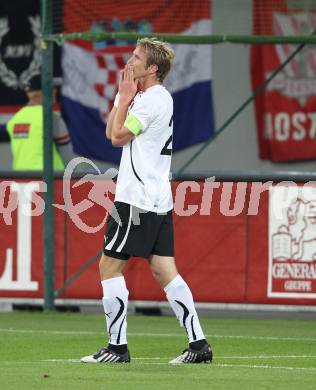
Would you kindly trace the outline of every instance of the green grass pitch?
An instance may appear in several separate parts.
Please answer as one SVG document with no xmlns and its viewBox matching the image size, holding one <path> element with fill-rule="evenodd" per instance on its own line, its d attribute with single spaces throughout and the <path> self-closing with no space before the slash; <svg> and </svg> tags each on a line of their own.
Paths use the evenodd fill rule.
<svg viewBox="0 0 316 390">
<path fill-rule="evenodd" d="M 105 321 L 102 315 L 68 313 L 12 312 L 14 313 L 0 313 L 0 389 L 77 389 L 122 389 L 126 390 L 143 389 L 155 390 L 168 389 L 232 389 L 253 390 L 270 389 L 303 390 L 316 389 L 316 321 L 278 320 L 258 320 L 230 319 L 201 317 L 201 323 L 214 349 L 214 360 L 212 364 L 186 365 L 175 366 L 168 364 L 168 360 L 177 356 L 187 345 L 185 333 L 173 317 L 129 316 L 128 323 L 128 337 L 132 360 L 130 364 L 115 364 L 109 365 L 80 363 L 80 357 L 94 352 L 106 343 L 105 332 Z"/>
</svg>

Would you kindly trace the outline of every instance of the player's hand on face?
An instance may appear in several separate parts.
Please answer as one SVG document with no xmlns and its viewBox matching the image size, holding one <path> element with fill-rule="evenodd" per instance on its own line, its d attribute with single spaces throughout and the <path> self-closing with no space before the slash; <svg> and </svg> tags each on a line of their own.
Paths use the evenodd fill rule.
<svg viewBox="0 0 316 390">
<path fill-rule="evenodd" d="M 134 74 L 133 69 L 131 65 L 127 64 L 124 68 L 124 69 L 120 71 L 120 76 L 119 87 L 120 99 L 121 99 L 127 103 L 129 103 L 137 93 L 137 87 L 138 81 L 134 81 Z"/>
</svg>

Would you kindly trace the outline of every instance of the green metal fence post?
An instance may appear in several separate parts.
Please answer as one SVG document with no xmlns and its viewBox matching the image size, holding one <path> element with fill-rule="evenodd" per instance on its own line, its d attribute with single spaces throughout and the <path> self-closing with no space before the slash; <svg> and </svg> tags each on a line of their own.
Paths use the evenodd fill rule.
<svg viewBox="0 0 316 390">
<path fill-rule="evenodd" d="M 53 74 L 53 43 L 42 38 L 52 33 L 52 0 L 41 0 L 41 22 L 42 42 L 41 46 L 42 50 L 42 89 L 44 98 L 43 107 L 43 115 L 44 137 L 43 141 L 44 153 L 44 164 L 43 179 L 47 186 L 47 191 L 45 194 L 44 232 L 44 310 L 49 311 L 54 310 L 54 238 L 53 191 L 54 180 L 53 175 L 53 126 L 52 107 L 53 103 L 52 94 L 53 84 L 52 86 Z"/>
</svg>

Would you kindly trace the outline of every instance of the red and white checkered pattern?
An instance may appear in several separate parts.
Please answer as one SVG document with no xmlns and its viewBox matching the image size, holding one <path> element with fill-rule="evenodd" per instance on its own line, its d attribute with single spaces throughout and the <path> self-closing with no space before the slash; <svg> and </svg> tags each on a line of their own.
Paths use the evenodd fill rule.
<svg viewBox="0 0 316 390">
<path fill-rule="evenodd" d="M 94 88 L 99 96 L 105 98 L 105 106 L 103 111 L 103 115 L 107 115 L 110 111 L 113 105 L 118 86 L 119 78 L 119 73 L 121 69 L 123 69 L 127 61 L 131 55 L 133 49 L 132 45 L 127 47 L 124 47 L 124 51 L 118 51 L 114 53 L 106 53 L 98 52 L 95 54 L 97 63 L 99 68 L 103 74 L 102 81 L 94 84 Z"/>
<path fill-rule="evenodd" d="M 62 59 L 63 65 L 63 80 L 62 91 L 63 95 L 88 107 L 99 110 L 100 114 L 105 118 L 111 110 L 118 87 L 120 69 L 123 69 L 134 48 L 134 45 L 109 47 L 105 49 L 96 51 L 91 45 L 87 45 L 83 46 L 66 42 L 63 48 L 63 55 Z"/>
</svg>

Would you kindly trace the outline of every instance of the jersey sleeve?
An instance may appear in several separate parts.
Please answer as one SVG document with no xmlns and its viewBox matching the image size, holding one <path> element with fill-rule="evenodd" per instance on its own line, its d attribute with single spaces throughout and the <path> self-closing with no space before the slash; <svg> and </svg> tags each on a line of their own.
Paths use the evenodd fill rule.
<svg viewBox="0 0 316 390">
<path fill-rule="evenodd" d="M 62 146 L 67 144 L 70 142 L 70 138 L 66 125 L 64 121 L 60 115 L 56 113 L 53 113 L 53 123 L 54 139 L 55 143 L 59 146 Z"/>
<path fill-rule="evenodd" d="M 153 119 L 153 106 L 152 108 L 153 102 L 146 96 L 142 96 L 138 99 L 137 99 L 132 107 L 129 111 L 126 119 L 124 125 L 127 128 L 136 136 L 143 132 L 145 132 L 149 125 Z"/>
</svg>

